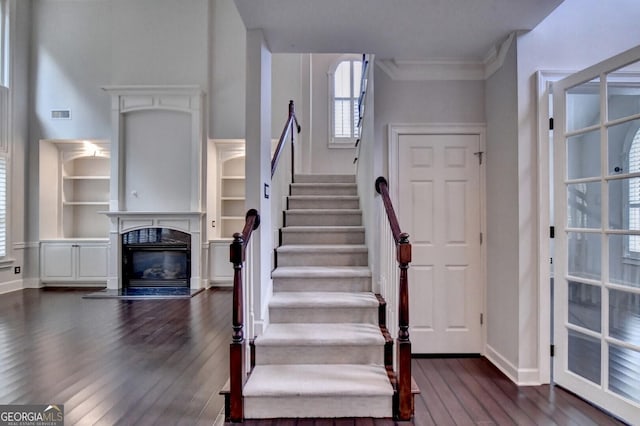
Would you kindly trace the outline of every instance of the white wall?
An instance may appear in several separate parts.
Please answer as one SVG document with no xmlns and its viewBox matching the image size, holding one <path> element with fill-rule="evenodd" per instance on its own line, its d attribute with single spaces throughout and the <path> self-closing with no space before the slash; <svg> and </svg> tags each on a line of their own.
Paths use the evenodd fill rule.
<svg viewBox="0 0 640 426">
<path fill-rule="evenodd" d="M 513 365 L 510 372 L 513 378 L 518 364 L 518 234 L 518 152 L 516 51 L 514 43 L 508 53 L 503 66 L 486 81 L 486 97 L 485 106 L 487 126 L 487 144 L 486 167 L 487 191 L 486 201 L 487 217 L 486 243 L 487 259 L 487 310 L 486 314 L 488 355 L 495 361 Z"/>
</svg>

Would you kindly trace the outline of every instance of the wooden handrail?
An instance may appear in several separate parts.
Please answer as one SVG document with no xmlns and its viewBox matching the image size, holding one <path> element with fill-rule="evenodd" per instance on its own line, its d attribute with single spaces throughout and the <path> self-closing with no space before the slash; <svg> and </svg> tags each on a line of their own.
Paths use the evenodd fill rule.
<svg viewBox="0 0 640 426">
<path fill-rule="evenodd" d="M 283 129 L 271 162 L 271 177 L 273 177 L 277 168 L 279 159 L 285 147 L 285 142 L 290 131 L 291 133 L 291 172 L 293 178 L 294 170 L 294 134 L 292 129 L 295 123 L 297 133 L 300 133 L 301 129 L 294 111 L 294 103 L 291 99 L 289 103 L 288 118 Z"/>
<path fill-rule="evenodd" d="M 381 176 L 375 180 L 375 190 L 381 195 L 396 247 L 396 258 L 400 272 L 399 285 L 398 322 L 399 326 L 397 342 L 398 346 L 398 375 L 397 379 L 398 387 L 398 420 L 410 420 L 413 414 L 413 399 L 411 385 L 411 344 L 409 332 L 409 294 L 408 271 L 411 260 L 411 245 L 409 241 L 409 234 L 401 232 L 397 217 L 389 195 L 387 180 Z"/>
<path fill-rule="evenodd" d="M 245 224 L 241 233 L 234 233 L 233 241 L 230 245 L 230 260 L 234 267 L 233 288 L 232 340 L 230 346 L 230 377 L 229 381 L 230 405 L 229 419 L 233 422 L 241 422 L 244 416 L 242 390 L 246 376 L 244 359 L 245 351 L 244 324 L 243 291 L 244 284 L 242 270 L 246 255 L 246 248 L 253 232 L 260 225 L 260 217 L 256 209 L 251 209 L 246 212 Z"/>
</svg>

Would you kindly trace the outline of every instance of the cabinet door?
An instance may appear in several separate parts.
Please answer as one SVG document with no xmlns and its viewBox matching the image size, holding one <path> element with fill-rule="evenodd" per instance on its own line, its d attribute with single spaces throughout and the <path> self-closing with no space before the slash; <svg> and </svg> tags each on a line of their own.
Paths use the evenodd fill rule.
<svg viewBox="0 0 640 426">
<path fill-rule="evenodd" d="M 106 280 L 108 263 L 107 261 L 108 255 L 108 249 L 106 244 L 79 244 L 77 247 L 77 280 L 97 280 L 99 281 Z"/>
<path fill-rule="evenodd" d="M 229 258 L 229 248 L 231 241 L 220 241 L 216 242 L 212 242 L 210 248 L 210 279 L 215 285 L 226 284 L 231 285 L 233 281 L 233 268 Z"/>
<path fill-rule="evenodd" d="M 41 253 L 41 279 L 48 281 L 55 281 L 72 280 L 74 277 L 74 267 L 73 250 L 74 248 L 72 244 L 62 244 L 56 243 L 54 244 L 42 244 Z"/>
</svg>

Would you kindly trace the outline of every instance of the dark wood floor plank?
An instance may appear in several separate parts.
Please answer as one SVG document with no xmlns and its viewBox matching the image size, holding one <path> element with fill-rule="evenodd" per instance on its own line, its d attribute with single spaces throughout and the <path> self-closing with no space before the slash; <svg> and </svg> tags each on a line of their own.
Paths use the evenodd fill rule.
<svg viewBox="0 0 640 426">
<path fill-rule="evenodd" d="M 504 409 L 494 397 L 491 392 L 487 392 L 485 388 L 481 385 L 476 376 L 469 374 L 458 359 L 452 359 L 447 362 L 451 365 L 451 370 L 455 372 L 461 384 L 465 386 L 487 413 L 489 413 L 491 419 L 489 424 L 494 423 L 498 425 L 514 425 L 515 421 L 508 415 Z"/>
<path fill-rule="evenodd" d="M 483 390 L 491 395 L 513 421 L 519 425 L 524 425 L 532 426 L 536 423 L 512 401 L 509 395 L 505 394 L 496 384 L 493 379 L 494 372 L 486 370 L 483 366 L 478 365 L 478 361 L 474 359 L 460 359 L 459 362 L 467 371 L 471 375 L 476 378 Z"/>
<path fill-rule="evenodd" d="M 509 399 L 524 413 L 537 424 L 556 425 L 557 423 L 523 394 L 522 387 L 519 387 L 509 379 L 495 366 L 485 359 L 483 361 L 476 364 L 476 368 L 480 368 L 493 382 Z"/>
<path fill-rule="evenodd" d="M 433 362 L 425 362 L 419 363 L 420 367 L 428 378 L 443 404 L 453 420 L 454 424 L 462 426 L 470 426 L 474 424 L 474 422 L 467 412 L 456 394 L 454 394 L 448 384 L 444 379 L 438 366 L 438 361 L 434 360 Z"/>
<path fill-rule="evenodd" d="M 442 378 L 442 383 L 450 389 L 453 396 L 458 399 L 460 405 L 465 410 L 473 424 L 486 424 L 492 422 L 492 418 L 477 400 L 473 394 L 469 390 L 459 379 L 455 371 L 458 364 L 452 359 L 434 359 L 433 364 L 434 368 Z"/>
<path fill-rule="evenodd" d="M 412 373 L 420 388 L 421 392 L 418 397 L 422 399 L 429 412 L 430 415 L 436 425 L 445 424 L 454 424 L 454 421 L 447 409 L 438 396 L 439 394 L 439 390 L 435 388 L 424 371 L 421 367 L 424 364 L 413 360 L 412 363 Z"/>
</svg>

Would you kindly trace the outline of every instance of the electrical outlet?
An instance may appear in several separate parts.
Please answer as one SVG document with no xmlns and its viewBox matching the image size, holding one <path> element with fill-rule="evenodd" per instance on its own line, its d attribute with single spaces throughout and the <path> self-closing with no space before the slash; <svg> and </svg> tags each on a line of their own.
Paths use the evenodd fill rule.
<svg viewBox="0 0 640 426">
<path fill-rule="evenodd" d="M 15 268 L 14 266 L 14 274 L 20 274 L 21 272 L 21 268 L 20 266 L 16 266 Z"/>
</svg>

